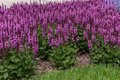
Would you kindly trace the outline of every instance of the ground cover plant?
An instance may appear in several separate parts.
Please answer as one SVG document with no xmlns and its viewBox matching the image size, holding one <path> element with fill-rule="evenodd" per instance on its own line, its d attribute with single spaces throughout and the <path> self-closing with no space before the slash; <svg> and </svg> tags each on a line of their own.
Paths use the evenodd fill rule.
<svg viewBox="0 0 120 80">
<path fill-rule="evenodd" d="M 120 53 L 119 49 L 120 45 L 120 13 L 116 8 L 116 6 L 112 4 L 112 5 L 107 2 L 104 0 L 97 0 L 81 1 L 77 1 L 61 3 L 51 3 L 45 4 L 33 3 L 27 4 L 29 3 L 20 3 L 14 4 L 9 8 L 8 8 L 4 5 L 0 6 L 0 56 L 2 57 L 6 54 L 7 54 L 5 50 L 10 48 L 14 48 L 18 51 L 13 54 L 13 56 L 18 56 L 17 54 L 22 51 L 21 48 L 25 46 L 23 44 L 25 43 L 27 48 L 31 47 L 32 50 L 35 58 L 38 57 L 43 60 L 50 60 L 54 65 L 55 66 L 64 69 L 68 68 L 75 64 L 76 54 L 83 53 L 89 53 L 93 62 L 102 63 L 108 64 L 106 63 L 108 63 L 120 65 Z M 96 43 L 99 34 L 103 39 L 99 39 L 98 43 Z M 32 64 L 31 60 L 28 64 Z M 16 76 L 12 78 L 15 78 L 19 76 Z M 7 77 L 12 77 L 10 76 L 7 75 Z M 114 47 L 114 46 L 118 46 L 119 47 Z M 103 46 L 99 46 L 99 44 L 101 45 Z M 25 56 L 20 55 L 23 57 Z M 5 75 L 5 79 L 6 75 L 6 74 Z"/>
</svg>

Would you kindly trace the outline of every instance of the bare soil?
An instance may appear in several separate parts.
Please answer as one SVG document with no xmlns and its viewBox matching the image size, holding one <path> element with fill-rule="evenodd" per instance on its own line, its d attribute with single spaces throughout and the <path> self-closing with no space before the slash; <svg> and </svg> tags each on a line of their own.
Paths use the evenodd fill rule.
<svg viewBox="0 0 120 80">
<path fill-rule="evenodd" d="M 55 70 L 54 66 L 52 65 L 50 61 L 44 61 L 37 58 L 38 63 L 37 68 L 37 72 L 43 72 L 41 73 L 47 72 L 51 72 L 49 71 Z M 89 54 L 81 54 L 77 56 L 76 60 L 77 60 L 75 64 L 75 67 L 79 67 L 82 66 L 89 65 L 91 61 L 90 62 L 90 58 Z"/>
<path fill-rule="evenodd" d="M 77 60 L 75 66 L 79 66 L 78 67 L 80 66 L 89 65 L 91 61 L 90 62 L 90 58 L 89 54 L 82 54 L 78 56 L 77 55 Z"/>
</svg>

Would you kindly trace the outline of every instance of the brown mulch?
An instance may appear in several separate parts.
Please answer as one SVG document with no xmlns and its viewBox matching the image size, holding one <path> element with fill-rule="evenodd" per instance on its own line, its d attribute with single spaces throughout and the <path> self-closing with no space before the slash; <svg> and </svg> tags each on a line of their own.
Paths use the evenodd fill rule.
<svg viewBox="0 0 120 80">
<path fill-rule="evenodd" d="M 90 55 L 88 54 L 82 54 L 77 56 L 77 60 L 75 66 L 79 67 L 80 66 L 89 65 L 91 61 L 90 59 Z"/>
<path fill-rule="evenodd" d="M 49 72 L 53 70 L 54 69 L 51 63 L 52 62 L 46 61 L 42 61 L 44 60 L 37 59 L 38 63 L 37 68 L 37 72 L 43 72 L 41 73 L 48 72 Z"/>
<path fill-rule="evenodd" d="M 56 69 L 52 66 L 51 62 L 47 61 L 44 61 L 37 58 L 38 63 L 37 68 L 37 72 L 43 72 L 41 73 L 47 72 L 49 72 Z M 84 66 L 85 65 L 89 65 L 91 61 L 90 62 L 90 58 L 89 54 L 82 54 L 77 56 L 77 60 L 75 64 L 75 67 Z"/>
</svg>

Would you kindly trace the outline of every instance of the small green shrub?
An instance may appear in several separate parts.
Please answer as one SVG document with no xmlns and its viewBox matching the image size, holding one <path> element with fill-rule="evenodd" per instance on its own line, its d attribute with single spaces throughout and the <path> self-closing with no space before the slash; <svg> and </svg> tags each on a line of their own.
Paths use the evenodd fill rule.
<svg viewBox="0 0 120 80">
<path fill-rule="evenodd" d="M 52 49 L 49 54 L 50 54 L 49 60 L 50 58 L 50 60 L 54 65 L 56 67 L 59 69 L 65 69 L 71 67 L 73 65 L 74 65 L 76 59 L 76 55 L 77 51 L 76 46 L 72 44 L 68 45 L 61 45 L 57 48 L 52 48 Z"/>
<path fill-rule="evenodd" d="M 32 76 L 35 72 L 35 62 L 33 58 L 35 56 L 31 55 L 33 54 L 31 50 L 27 50 L 19 52 L 15 51 L 17 50 L 12 49 L 8 51 L 8 52 L 1 61 L 0 64 L 0 80 L 28 80 L 28 78 Z"/>
<path fill-rule="evenodd" d="M 99 37 L 96 41 L 94 45 L 93 46 L 93 47 L 90 52 L 91 58 L 93 63 L 104 64 L 119 65 L 120 67 L 120 48 L 117 46 L 110 46 L 109 44 L 105 44 L 103 38 Z"/>
<path fill-rule="evenodd" d="M 77 44 L 76 44 L 79 49 L 79 52 L 83 54 L 84 53 L 89 53 L 89 50 L 87 42 L 84 37 L 83 30 L 81 26 L 78 26 L 77 28 L 78 32 L 77 30 L 79 39 L 77 42 Z"/>
</svg>

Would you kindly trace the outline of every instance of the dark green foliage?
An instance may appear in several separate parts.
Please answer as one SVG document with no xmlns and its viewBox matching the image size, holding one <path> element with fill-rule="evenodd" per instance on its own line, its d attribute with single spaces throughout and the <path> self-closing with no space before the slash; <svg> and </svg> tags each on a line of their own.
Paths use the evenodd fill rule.
<svg viewBox="0 0 120 80">
<path fill-rule="evenodd" d="M 79 52 L 83 54 L 84 53 L 89 53 L 89 50 L 87 40 L 84 39 L 84 37 L 83 30 L 81 26 L 78 26 L 77 28 L 78 32 L 77 30 L 78 34 L 79 40 L 78 39 L 77 45 L 79 49 Z"/>
<path fill-rule="evenodd" d="M 90 52 L 92 61 L 93 63 L 104 64 L 119 65 L 120 67 L 120 48 L 117 46 L 110 46 L 109 44 L 105 44 L 103 38 L 99 37 L 96 41 L 96 42 L 93 46 L 93 47 Z"/>
<path fill-rule="evenodd" d="M 74 65 L 76 58 L 76 54 L 77 50 L 75 45 L 71 44 L 69 45 L 61 45 L 57 48 L 52 48 L 52 49 L 49 54 L 50 54 L 50 59 L 49 57 L 50 60 L 54 65 L 56 67 L 59 69 L 65 69 L 71 67 L 73 65 Z"/>
<path fill-rule="evenodd" d="M 26 50 L 19 52 L 18 52 L 15 50 L 12 49 L 8 51 L 8 52 L 0 62 L 0 80 L 28 80 L 28 78 L 32 76 L 35 72 L 35 62 L 33 58 L 34 57 L 32 51 L 30 50 Z"/>
<path fill-rule="evenodd" d="M 38 54 L 39 58 L 44 60 L 48 59 L 48 52 L 50 47 L 48 43 L 48 39 L 47 38 L 42 36 L 42 30 L 40 26 L 38 26 L 38 32 L 37 30 L 38 34 L 39 50 L 39 53 Z"/>
</svg>

